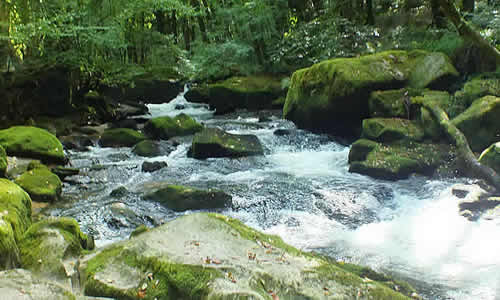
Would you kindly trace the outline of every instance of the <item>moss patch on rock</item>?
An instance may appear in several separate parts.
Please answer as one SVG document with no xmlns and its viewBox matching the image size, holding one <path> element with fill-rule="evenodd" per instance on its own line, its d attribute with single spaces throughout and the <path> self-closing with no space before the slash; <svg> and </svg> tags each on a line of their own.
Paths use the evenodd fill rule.
<svg viewBox="0 0 500 300">
<path fill-rule="evenodd" d="M 446 164 L 454 157 L 454 150 L 449 145 L 443 144 L 422 143 L 402 140 L 390 143 L 379 143 L 364 139 L 354 142 L 349 153 L 350 172 L 358 173 L 381 179 L 392 180 L 404 179 L 413 173 L 425 175 L 429 176 L 438 171 L 445 173 L 448 172 Z M 437 169 L 442 167 L 442 171 Z"/>
<path fill-rule="evenodd" d="M 109 129 L 104 131 L 99 141 L 99 144 L 104 147 L 130 147 L 146 139 L 144 135 L 138 131 L 132 129 L 126 128 L 118 128 L 114 129 Z"/>
<path fill-rule="evenodd" d="M 362 138 L 368 139 L 381 142 L 390 142 L 404 139 L 414 141 L 422 141 L 424 137 L 424 131 L 417 122 L 411 121 L 406 119 L 394 118 L 371 118 L 363 120 L 362 127 Z"/>
<path fill-rule="evenodd" d="M 18 244 L 24 233 L 31 224 L 31 200 L 28 194 L 17 185 L 5 179 L 0 179 L 0 269 L 10 268 L 19 266 L 20 260 Z"/>
<path fill-rule="evenodd" d="M 188 101 L 208 103 L 212 109 L 216 109 L 216 114 L 222 114 L 230 112 L 236 109 L 247 109 L 252 110 L 271 109 L 280 103 L 272 103 L 277 99 L 286 95 L 286 90 L 281 83 L 282 78 L 268 75 L 254 75 L 245 77 L 233 77 L 219 82 L 197 86 L 188 91 L 185 96 Z"/>
<path fill-rule="evenodd" d="M 450 59 L 446 54 L 439 52 L 428 53 L 416 50 L 411 53 L 416 56 L 416 52 L 422 52 L 422 54 L 416 59 L 414 67 L 409 76 L 408 81 L 408 85 L 415 88 L 424 88 L 426 87 L 438 89 L 447 89 L 450 83 L 457 79 L 459 75 L 458 71 L 455 68 Z"/>
<path fill-rule="evenodd" d="M 144 129 L 147 135 L 154 139 L 168 139 L 177 136 L 181 136 L 190 135 L 198 132 L 203 129 L 203 126 L 197 122 L 193 118 L 183 113 L 179 115 L 172 118 L 167 116 L 154 118 L 148 121 L 145 125 Z"/>
<path fill-rule="evenodd" d="M 499 115 L 500 117 L 500 97 L 490 96 L 486 96 L 473 102 L 471 106 L 464 112 L 452 120 L 451 123 L 457 127 L 466 137 L 472 150 L 475 151 L 483 151 L 483 150 L 499 140 L 500 128 Z"/>
<path fill-rule="evenodd" d="M 14 181 L 28 193 L 33 201 L 44 202 L 54 202 L 58 200 L 62 192 L 62 183 L 60 179 L 56 174 L 52 173 L 48 167 L 38 163 L 39 164 L 32 164 L 28 166 L 28 170 Z"/>
<path fill-rule="evenodd" d="M 7 129 L 0 130 L 0 145 L 4 147 L 8 155 L 35 158 L 40 159 L 45 162 L 50 162 L 64 164 L 66 160 L 61 142 L 53 135 L 43 129 L 27 126 L 15 126 Z"/>
<path fill-rule="evenodd" d="M 222 191 L 214 189 L 204 190 L 178 185 L 166 185 L 155 192 L 145 196 L 146 199 L 157 202 L 175 211 L 183 211 L 193 209 L 209 209 L 222 208 L 231 206 L 232 197 Z"/>
<path fill-rule="evenodd" d="M 319 256 L 304 253 L 286 244 L 278 237 L 258 232 L 233 219 L 217 214 L 190 214 L 143 233 L 131 239 L 113 245 L 88 258 L 82 265 L 82 274 L 85 274 L 85 295 L 126 299 L 238 299 L 247 298 L 268 299 L 270 290 L 282 299 L 320 299 L 326 296 L 336 299 L 353 299 L 360 293 L 368 299 L 408 299 L 407 297 L 374 280 L 365 280 L 356 275 Z"/>
<path fill-rule="evenodd" d="M 202 159 L 212 157 L 239 157 L 257 155 L 263 155 L 263 148 L 258 138 L 254 135 L 241 135 L 231 134 L 217 128 L 205 128 L 194 136 L 191 149 L 190 155 L 195 158 Z"/>
<path fill-rule="evenodd" d="M 152 157 L 160 155 L 160 148 L 157 142 L 149 140 L 145 140 L 140 142 L 133 147 L 132 152 L 137 155 L 145 157 Z"/>
<path fill-rule="evenodd" d="M 55 276 L 61 278 L 66 278 L 67 273 L 65 260 L 76 258 L 82 254 L 84 249 L 92 250 L 94 246 L 93 240 L 82 233 L 78 224 L 74 219 L 63 217 L 59 218 L 49 218 L 33 224 L 25 233 L 19 245 L 21 252 L 22 264 L 23 268 L 28 269 L 36 273 L 42 273 L 48 276 Z"/>
</svg>

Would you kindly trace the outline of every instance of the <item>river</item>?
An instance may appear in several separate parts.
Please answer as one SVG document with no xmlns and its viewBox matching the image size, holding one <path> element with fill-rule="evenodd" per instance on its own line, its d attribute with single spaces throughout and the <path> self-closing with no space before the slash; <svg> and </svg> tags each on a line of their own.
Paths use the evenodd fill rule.
<svg viewBox="0 0 500 300">
<path fill-rule="evenodd" d="M 347 159 L 350 147 L 334 142 L 327 136 L 296 129 L 293 123 L 282 119 L 279 111 L 253 112 L 239 112 L 217 117 L 204 105 L 187 103 L 182 94 L 168 104 L 149 105 L 151 116 L 174 115 L 184 112 L 196 118 L 207 126 L 217 126 L 232 133 L 255 134 L 266 148 L 265 155 L 235 159 L 219 158 L 199 160 L 186 157 L 191 137 L 177 139 L 179 145 L 172 152 L 153 158 L 145 158 L 134 155 L 129 148 L 106 148 L 94 147 L 85 152 L 68 152 L 72 165 L 82 169 L 82 175 L 74 176 L 71 184 L 65 184 L 64 195 L 68 202 L 51 210 L 50 215 L 74 217 L 81 225 L 82 230 L 93 235 L 98 246 L 126 238 L 137 225 L 155 226 L 181 215 L 154 203 L 142 200 L 142 195 L 156 183 L 166 182 L 204 188 L 220 188 L 233 196 L 233 207 L 217 211 L 241 220 L 248 225 L 265 232 L 281 236 L 283 240 L 303 250 L 320 252 L 340 260 L 369 266 L 376 270 L 410 282 L 425 299 L 500 299 L 500 225 L 498 220 L 482 220 L 471 222 L 458 215 L 457 199 L 450 192 L 454 183 L 469 183 L 466 179 L 430 180 L 421 176 L 394 182 L 378 180 L 357 174 L 349 173 Z M 141 164 L 145 161 L 166 161 L 169 166 L 153 173 L 141 172 Z M 123 185 L 130 193 L 119 197 L 110 196 L 110 192 Z M 284 129 L 284 135 L 273 134 L 278 129 Z M 170 147 L 168 142 L 163 142 L 165 150 Z"/>
</svg>

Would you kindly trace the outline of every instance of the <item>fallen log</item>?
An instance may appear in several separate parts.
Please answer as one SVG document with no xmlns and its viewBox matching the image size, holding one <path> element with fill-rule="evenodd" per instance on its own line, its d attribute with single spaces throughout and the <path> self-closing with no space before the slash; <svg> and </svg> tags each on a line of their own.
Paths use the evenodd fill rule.
<svg viewBox="0 0 500 300">
<path fill-rule="evenodd" d="M 485 165 L 480 164 L 473 153 L 465 136 L 458 128 L 451 123 L 446 112 L 435 103 L 428 101 L 418 101 L 418 104 L 427 109 L 439 124 L 449 141 L 455 145 L 457 149 L 458 158 L 463 161 L 463 170 L 466 175 L 471 177 L 485 180 L 486 182 L 500 192 L 500 175 L 491 168 Z"/>
</svg>

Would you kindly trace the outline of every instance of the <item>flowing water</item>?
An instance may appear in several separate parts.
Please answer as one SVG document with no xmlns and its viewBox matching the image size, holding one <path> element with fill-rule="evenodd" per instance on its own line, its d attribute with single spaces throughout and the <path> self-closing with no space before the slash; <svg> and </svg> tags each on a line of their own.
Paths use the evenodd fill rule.
<svg viewBox="0 0 500 300">
<path fill-rule="evenodd" d="M 161 182 L 187 185 L 203 188 L 219 188 L 233 195 L 233 207 L 218 211 L 238 219 L 257 229 L 280 236 L 287 242 L 303 250 L 320 252 L 340 260 L 366 265 L 412 283 L 425 299 L 500 299 L 500 224 L 496 220 L 471 222 L 458 215 L 457 199 L 451 193 L 451 185 L 467 180 L 431 180 L 420 177 L 394 182 L 376 180 L 362 175 L 349 173 L 347 159 L 349 147 L 334 142 L 328 137 L 296 129 L 292 122 L 280 119 L 280 112 L 274 111 L 255 113 L 241 112 L 223 116 L 215 116 L 203 105 L 187 103 L 182 94 L 168 104 L 150 105 L 151 116 L 168 115 L 172 116 L 183 112 L 191 115 L 207 126 L 216 126 L 233 133 L 256 135 L 266 148 L 266 155 L 235 159 L 222 158 L 198 160 L 186 157 L 191 137 L 177 139 L 179 145 L 171 152 L 155 158 L 145 158 L 134 155 L 129 147 L 116 149 L 95 147 L 86 152 L 69 152 L 73 166 L 83 169 L 82 175 L 72 177 L 73 183 L 65 185 L 65 197 L 74 200 L 51 211 L 52 215 L 71 216 L 78 220 L 85 232 L 93 234 L 98 246 L 126 238 L 134 228 L 140 224 L 155 226 L 181 215 L 152 202 L 142 200 L 142 196 Z M 153 173 L 140 172 L 143 161 L 165 161 L 169 166 Z M 110 196 L 110 191 L 124 185 L 129 193 L 120 197 Z M 284 129 L 285 136 L 273 134 L 278 129 Z"/>
</svg>

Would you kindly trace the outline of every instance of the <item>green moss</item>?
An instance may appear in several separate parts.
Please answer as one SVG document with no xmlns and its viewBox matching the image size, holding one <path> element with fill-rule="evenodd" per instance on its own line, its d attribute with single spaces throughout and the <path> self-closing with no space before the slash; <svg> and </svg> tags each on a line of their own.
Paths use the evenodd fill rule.
<svg viewBox="0 0 500 300">
<path fill-rule="evenodd" d="M 200 299 L 208 293 L 209 289 L 208 283 L 218 277 L 222 276 L 219 271 L 199 266 L 178 264 L 161 261 L 154 257 L 148 258 L 142 257 L 130 252 L 126 248 L 119 246 L 113 246 L 101 252 L 89 261 L 86 271 L 87 277 L 85 289 L 85 294 L 90 296 L 111 297 L 121 299 L 140 299 L 139 292 L 141 290 L 145 299 Z M 95 280 L 95 275 L 100 272 L 105 270 L 108 264 L 116 262 L 118 259 L 134 269 L 140 270 L 144 278 L 138 286 L 134 288 L 123 290 L 118 289 Z M 147 276 L 147 274 L 153 274 L 155 280 L 151 281 Z M 142 286 L 146 283 L 147 287 L 144 291 Z"/>
<path fill-rule="evenodd" d="M 22 240 L 19 245 L 21 250 L 22 264 L 24 268 L 37 272 L 43 272 L 64 277 L 66 273 L 61 261 L 65 258 L 78 256 L 82 254 L 84 249 L 93 249 L 93 243 L 91 239 L 81 232 L 79 225 L 74 219 L 62 217 L 63 218 L 49 218 L 33 224 L 25 233 Z M 64 245 L 58 240 L 58 235 L 64 239 Z"/>
<path fill-rule="evenodd" d="M 56 137 L 45 130 L 39 128 L 26 126 L 15 126 L 4 130 L 0 130 L 0 145 L 4 147 L 8 155 L 36 158 L 46 162 L 65 163 L 66 160 L 64 154 L 62 145 Z"/>
<path fill-rule="evenodd" d="M 253 135 L 239 135 L 231 134 L 217 128 L 206 128 L 195 135 L 193 139 L 191 151 L 192 157 L 201 159 L 211 157 L 238 157 L 256 155 L 263 155 L 263 149 L 261 144 L 257 137 Z"/>
<path fill-rule="evenodd" d="M 175 136 L 181 136 L 190 135 L 200 131 L 203 129 L 203 126 L 187 115 L 183 113 L 173 118 L 167 116 L 163 117 L 154 118 L 149 121 L 145 124 L 145 130 L 147 134 L 151 137 L 155 139 L 168 139 Z"/>
<path fill-rule="evenodd" d="M 28 194 L 17 185 L 14 183 L 6 179 L 0 179 L 0 210 L 3 220 L 11 225 L 16 242 L 20 241 L 24 233 L 31 224 L 31 200 Z"/>
<path fill-rule="evenodd" d="M 459 75 L 458 71 L 456 70 L 448 56 L 443 53 L 438 52 L 428 53 L 423 52 L 423 53 L 417 55 L 418 57 L 414 63 L 414 67 L 408 79 L 408 86 L 415 88 L 433 87 L 441 89 L 446 89 L 450 83 L 457 79 Z M 418 50 L 410 52 L 410 55 L 415 55 Z"/>
<path fill-rule="evenodd" d="M 369 299 L 378 299 L 382 300 L 389 299 L 410 299 L 402 294 L 391 289 L 395 287 L 388 282 L 381 283 L 376 280 L 385 279 L 379 274 L 377 274 L 376 279 L 373 279 L 367 276 L 363 276 L 364 279 L 360 278 L 361 275 L 373 275 L 377 273 L 373 272 L 364 273 L 363 271 L 369 270 L 368 268 L 351 265 L 343 267 L 341 263 L 336 265 L 327 263 L 315 269 L 323 279 L 332 280 L 340 283 L 346 286 L 351 286 L 350 292 L 351 292 L 350 296 L 354 299 L 358 298 L 360 294 L 363 296 L 369 296 Z"/>
<path fill-rule="evenodd" d="M 158 145 L 156 142 L 149 140 L 144 140 L 135 145 L 131 152 L 135 153 L 137 155 L 145 157 L 152 157 L 160 155 L 160 150 Z"/>
<path fill-rule="evenodd" d="M 482 151 L 493 143 L 498 141 L 498 132 L 500 132 L 500 123 L 498 120 L 498 116 L 500 116 L 500 97 L 490 96 L 486 96 L 473 102 L 473 104 L 464 112 L 452 120 L 451 123 L 457 127 L 466 137 L 472 150 L 475 151 Z"/>
<path fill-rule="evenodd" d="M 495 170 L 498 173 L 500 173 L 500 142 L 496 142 L 498 143 L 493 144 L 485 150 L 483 151 L 478 160 L 480 163 L 488 166 Z"/>
<path fill-rule="evenodd" d="M 0 270 L 10 269 L 18 267 L 20 263 L 19 249 L 15 239 L 11 224 L 0 218 Z"/>
<path fill-rule="evenodd" d="M 47 202 L 53 202 L 58 200 L 62 191 L 62 183 L 58 176 L 51 172 L 46 166 L 40 165 L 31 165 L 31 169 L 28 165 L 28 171 L 24 173 L 14 181 L 27 192 L 34 201 Z"/>
<path fill-rule="evenodd" d="M 7 169 L 7 165 L 8 165 L 6 153 L 5 149 L 1 146 L 0 147 L 0 177 L 4 177 Z"/>
<path fill-rule="evenodd" d="M 373 149 L 377 148 L 379 144 L 377 142 L 366 139 L 359 139 L 352 144 L 351 147 L 349 154 L 348 161 L 350 163 L 356 161 L 361 161 L 365 160 L 367 156 Z"/>
<path fill-rule="evenodd" d="M 104 147 L 130 147 L 146 139 L 146 137 L 141 133 L 135 130 L 127 128 L 116 128 L 114 129 L 109 129 L 104 132 L 101 137 L 99 141 L 100 145 Z"/>
<path fill-rule="evenodd" d="M 183 211 L 191 209 L 206 209 L 221 208 L 229 206 L 231 203 L 231 196 L 219 190 L 214 189 L 206 190 L 201 190 L 189 187 L 176 185 L 168 185 L 151 194 L 146 196 L 146 199 L 155 201 L 175 211 Z"/>
<path fill-rule="evenodd" d="M 132 231 L 129 238 L 132 238 L 137 236 L 145 232 L 148 232 L 149 230 L 149 229 L 146 225 L 142 224 L 141 224 Z"/>
<path fill-rule="evenodd" d="M 383 142 L 391 142 L 397 140 L 405 139 L 406 140 L 419 141 L 423 140 L 424 132 L 416 122 L 404 119 L 394 118 L 371 118 L 363 120 L 362 131 L 362 137 L 373 140 Z"/>
</svg>

